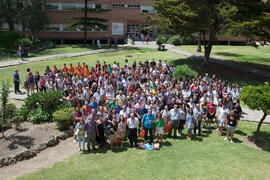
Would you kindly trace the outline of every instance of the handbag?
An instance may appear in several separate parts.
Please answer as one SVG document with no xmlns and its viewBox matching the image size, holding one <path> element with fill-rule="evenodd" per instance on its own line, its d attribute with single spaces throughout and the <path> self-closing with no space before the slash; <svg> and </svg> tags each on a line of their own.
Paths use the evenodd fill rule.
<svg viewBox="0 0 270 180">
<path fill-rule="evenodd" d="M 169 133 L 167 132 L 169 132 L 171 128 L 171 124 L 169 123 L 168 122 L 165 128 L 165 132 Z"/>
<path fill-rule="evenodd" d="M 145 130 L 142 130 L 140 137 L 143 138 L 144 138 L 145 134 Z"/>
</svg>

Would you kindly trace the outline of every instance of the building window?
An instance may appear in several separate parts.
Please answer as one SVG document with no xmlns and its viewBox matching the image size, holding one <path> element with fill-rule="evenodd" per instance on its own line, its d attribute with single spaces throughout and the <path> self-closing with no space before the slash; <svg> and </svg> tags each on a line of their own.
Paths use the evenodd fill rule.
<svg viewBox="0 0 270 180">
<path fill-rule="evenodd" d="M 4 31 L 8 31 L 9 29 L 9 25 L 7 23 L 3 23 L 2 26 L 2 30 Z"/>
<path fill-rule="evenodd" d="M 45 5 L 45 9 L 48 10 L 58 10 L 58 3 L 48 3 Z"/>
<path fill-rule="evenodd" d="M 73 11 L 77 9 L 76 4 L 68 3 L 63 3 L 62 5 L 62 9 L 68 11 Z"/>
<path fill-rule="evenodd" d="M 117 8 L 124 8 L 126 6 L 123 4 L 113 4 L 112 7 Z"/>
<path fill-rule="evenodd" d="M 155 14 L 155 12 L 152 6 L 140 6 L 141 12 L 151 14 Z"/>
<path fill-rule="evenodd" d="M 46 31 L 60 31 L 60 28 L 59 24 L 50 24 L 47 28 L 46 26 Z"/>
</svg>

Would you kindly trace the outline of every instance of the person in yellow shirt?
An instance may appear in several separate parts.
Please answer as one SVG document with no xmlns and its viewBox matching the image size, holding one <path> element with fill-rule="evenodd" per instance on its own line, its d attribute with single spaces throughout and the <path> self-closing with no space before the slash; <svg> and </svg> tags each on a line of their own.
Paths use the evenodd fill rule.
<svg viewBox="0 0 270 180">
<path fill-rule="evenodd" d="M 154 96 L 159 95 L 159 93 L 156 86 L 155 86 L 153 90 L 151 91 Z"/>
</svg>

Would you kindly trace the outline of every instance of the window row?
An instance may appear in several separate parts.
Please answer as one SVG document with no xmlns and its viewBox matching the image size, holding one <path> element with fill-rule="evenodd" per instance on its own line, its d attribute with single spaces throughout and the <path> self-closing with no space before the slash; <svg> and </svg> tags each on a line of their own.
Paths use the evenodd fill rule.
<svg viewBox="0 0 270 180">
<path fill-rule="evenodd" d="M 68 24 L 50 24 L 46 29 L 45 31 L 51 31 L 58 32 L 56 31 L 65 32 L 80 32 L 84 31 L 83 28 L 84 27 L 79 27 L 75 29 L 77 30 L 69 30 L 67 27 L 70 25 Z M 107 27 L 106 29 L 102 29 L 96 26 L 96 27 L 89 31 L 90 32 L 103 32 L 107 31 Z"/>
<path fill-rule="evenodd" d="M 112 7 L 115 8 L 139 8 L 142 6 L 138 5 L 134 5 L 120 4 L 113 4 Z"/>
<path fill-rule="evenodd" d="M 84 4 L 80 3 L 48 3 L 46 4 L 46 8 L 47 10 L 58 11 L 56 10 L 62 11 L 60 10 L 69 11 L 73 11 L 77 9 L 78 8 L 84 8 Z M 95 9 L 95 8 L 108 9 L 108 8 L 107 4 L 88 4 L 88 8 Z"/>
</svg>

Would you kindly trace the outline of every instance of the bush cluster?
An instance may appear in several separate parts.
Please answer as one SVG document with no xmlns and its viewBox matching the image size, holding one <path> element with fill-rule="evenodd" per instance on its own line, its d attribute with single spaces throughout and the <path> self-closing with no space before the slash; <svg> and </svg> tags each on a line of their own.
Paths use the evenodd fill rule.
<svg viewBox="0 0 270 180">
<path fill-rule="evenodd" d="M 158 36 L 156 39 L 156 43 L 157 45 L 161 45 L 165 43 L 166 43 L 167 40 L 165 36 Z"/>
<path fill-rule="evenodd" d="M 184 78 L 189 79 L 187 80 L 194 78 L 198 78 L 198 74 L 197 72 L 192 70 L 192 69 L 187 66 L 189 65 L 179 65 L 181 66 L 177 66 L 174 70 L 174 75 L 178 80 L 182 80 Z"/>
<path fill-rule="evenodd" d="M 73 118 L 74 108 L 64 108 L 54 112 L 53 115 L 53 120 L 57 125 L 60 130 L 66 130 L 71 126 L 73 122 Z"/>
<path fill-rule="evenodd" d="M 52 120 L 52 114 L 58 109 L 67 107 L 67 103 L 62 100 L 62 93 L 59 91 L 48 91 L 50 92 L 42 93 L 36 93 L 31 95 L 26 99 L 25 103 L 18 114 L 19 118 L 23 120 L 28 120 L 34 123 L 48 122 Z"/>
</svg>

